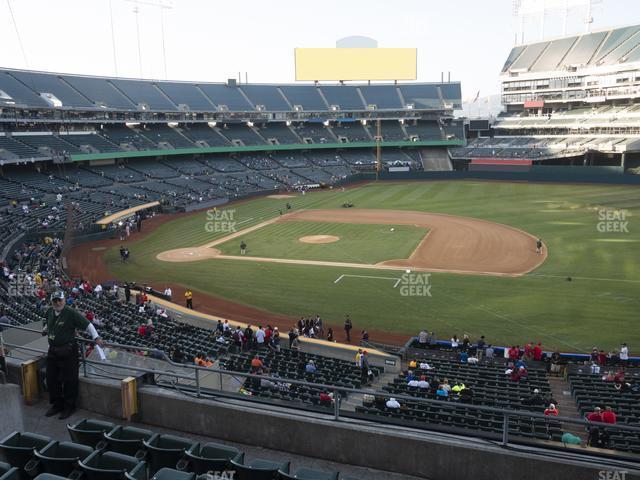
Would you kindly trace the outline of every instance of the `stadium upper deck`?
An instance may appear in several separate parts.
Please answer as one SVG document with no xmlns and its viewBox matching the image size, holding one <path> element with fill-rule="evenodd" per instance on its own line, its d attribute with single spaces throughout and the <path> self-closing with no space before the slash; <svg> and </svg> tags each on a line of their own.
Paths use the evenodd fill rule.
<svg viewBox="0 0 640 480">
<path fill-rule="evenodd" d="M 0 71 L 0 108 L 47 110 L 143 112 L 187 113 L 246 112 L 361 112 L 382 110 L 391 111 L 450 111 L 461 107 L 461 90 L 459 82 L 441 83 L 334 85 L 237 84 L 233 80 L 223 83 L 189 82 L 142 80 L 84 76 L 4 69 Z"/>
<path fill-rule="evenodd" d="M 638 162 L 633 154 L 640 151 L 640 103 L 637 99 L 640 93 L 640 25 L 636 25 L 518 46 L 512 49 L 501 71 L 502 101 L 506 111 L 492 123 L 492 138 L 480 138 L 470 141 L 466 147 L 451 149 L 453 159 L 470 160 L 472 164 L 493 159 L 502 164 L 505 160 L 531 163 L 552 162 L 587 165 L 621 166 L 632 171 Z"/>
<path fill-rule="evenodd" d="M 503 102 L 509 111 L 527 108 L 528 102 L 541 102 L 553 104 L 572 102 L 599 102 L 614 98 L 627 99 L 636 96 L 640 86 L 640 25 L 636 25 L 513 47 L 503 67 L 501 74 Z"/>
</svg>

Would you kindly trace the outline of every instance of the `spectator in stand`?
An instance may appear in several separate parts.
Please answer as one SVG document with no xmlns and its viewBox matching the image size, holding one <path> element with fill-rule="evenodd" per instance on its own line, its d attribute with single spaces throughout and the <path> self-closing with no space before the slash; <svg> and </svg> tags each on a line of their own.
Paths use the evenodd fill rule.
<svg viewBox="0 0 640 480">
<path fill-rule="evenodd" d="M 419 363 L 419 368 L 422 370 L 431 370 L 435 367 L 430 366 L 426 361 Z"/>
<path fill-rule="evenodd" d="M 619 355 L 620 359 L 621 366 L 624 368 L 627 366 L 629 358 L 628 347 L 626 343 L 623 343 L 621 346 Z"/>
<path fill-rule="evenodd" d="M 466 350 L 462 350 L 460 353 L 459 357 L 460 359 L 460 363 L 466 364 L 467 362 L 468 364 L 468 354 Z"/>
<path fill-rule="evenodd" d="M 355 363 L 356 367 L 360 368 L 361 366 L 361 358 L 363 350 L 362 349 L 358 349 L 355 356 Z"/>
<path fill-rule="evenodd" d="M 419 348 L 427 349 L 428 334 L 427 331 L 423 329 L 419 332 L 418 339 Z"/>
<path fill-rule="evenodd" d="M 261 372 L 264 367 L 264 365 L 261 359 L 256 355 L 255 355 L 251 361 L 251 373 L 255 374 Z"/>
<path fill-rule="evenodd" d="M 476 347 L 476 358 L 481 359 L 485 352 L 486 346 L 485 336 L 483 334 L 478 341 Z"/>
<path fill-rule="evenodd" d="M 414 377 L 411 371 L 409 371 L 409 373 L 407 376 L 407 381 L 408 379 L 407 385 L 410 387 L 418 387 L 419 385 L 419 380 Z"/>
<path fill-rule="evenodd" d="M 399 409 L 401 405 L 400 404 L 396 399 L 392 397 L 386 403 L 386 407 L 390 409 Z"/>
<path fill-rule="evenodd" d="M 434 349 L 437 348 L 438 343 L 437 336 L 435 332 L 430 332 L 429 341 L 429 347 L 430 349 Z"/>
<path fill-rule="evenodd" d="M 315 374 L 317 370 L 317 369 L 313 360 L 309 360 L 309 361 L 305 367 L 305 369 L 306 373 L 311 374 Z"/>
<path fill-rule="evenodd" d="M 350 332 L 353 327 L 352 322 L 349 316 L 350 315 L 346 315 L 344 326 L 347 342 L 350 343 Z"/>
<path fill-rule="evenodd" d="M 420 389 L 424 390 L 428 390 L 430 387 L 430 385 L 428 381 L 427 382 L 427 377 L 423 375 L 417 383 L 417 385 Z"/>
<path fill-rule="evenodd" d="M 531 361 L 533 358 L 533 342 L 529 342 L 525 345 L 524 350 L 523 358 L 527 361 Z"/>
<path fill-rule="evenodd" d="M 604 350 L 600 350 L 598 354 L 597 361 L 598 365 L 602 366 L 606 366 L 607 360 L 607 356 Z"/>
<path fill-rule="evenodd" d="M 264 347 L 265 343 L 266 334 L 264 330 L 261 325 L 259 325 L 257 330 L 254 335 L 255 340 L 258 348 L 260 348 Z"/>
<path fill-rule="evenodd" d="M 329 327 L 327 333 L 327 341 L 332 342 L 334 342 L 334 336 L 333 331 L 331 327 Z"/>
<path fill-rule="evenodd" d="M 555 405 L 556 404 L 550 403 L 546 410 L 545 408 L 544 415 L 547 416 L 558 416 L 558 411 Z"/>
<path fill-rule="evenodd" d="M 183 352 L 177 347 L 173 350 L 171 357 L 172 361 L 176 363 L 184 363 L 185 359 Z"/>
<path fill-rule="evenodd" d="M 485 350 L 485 363 L 488 365 L 493 365 L 494 361 L 494 354 L 495 350 L 491 344 L 489 344 Z"/>
<path fill-rule="evenodd" d="M 330 407 L 333 403 L 333 398 L 332 394 L 328 394 L 325 392 L 321 392 L 319 395 L 319 402 L 321 406 Z"/>
<path fill-rule="evenodd" d="M 521 398 L 520 400 L 523 405 L 541 407 L 547 404 L 544 398 L 540 393 L 539 389 L 534 389 L 533 393 L 534 394 L 527 398 Z"/>
<path fill-rule="evenodd" d="M 617 422 L 617 418 L 615 413 L 610 406 L 606 406 L 604 412 L 602 412 L 602 422 L 608 424 L 616 424 Z"/>
<path fill-rule="evenodd" d="M 364 350 L 361 357 L 361 381 L 362 385 L 366 385 L 368 382 L 370 369 L 368 357 L 368 351 Z"/>
<path fill-rule="evenodd" d="M 543 351 L 541 343 L 540 342 L 534 347 L 533 352 L 533 357 L 534 361 L 542 361 L 543 355 Z"/>
<path fill-rule="evenodd" d="M 603 422 L 602 415 L 602 411 L 600 407 L 595 407 L 594 411 L 586 415 L 586 419 L 591 422 L 597 422 L 601 423 Z"/>
<path fill-rule="evenodd" d="M 561 355 L 559 351 L 560 350 L 556 350 L 552 353 L 550 361 L 550 372 L 552 373 L 559 374 L 561 367 L 560 363 L 561 361 Z"/>
<path fill-rule="evenodd" d="M 452 339 L 451 337 L 451 346 L 454 351 L 459 348 L 459 341 L 457 336 L 456 335 L 453 335 Z"/>
<path fill-rule="evenodd" d="M 461 349 L 466 352 L 469 349 L 470 345 L 470 340 L 468 334 L 464 334 L 463 337 Z"/>
<path fill-rule="evenodd" d="M 512 346 L 508 351 L 508 357 L 512 362 L 516 362 L 520 357 L 520 350 L 519 346 Z"/>
</svg>

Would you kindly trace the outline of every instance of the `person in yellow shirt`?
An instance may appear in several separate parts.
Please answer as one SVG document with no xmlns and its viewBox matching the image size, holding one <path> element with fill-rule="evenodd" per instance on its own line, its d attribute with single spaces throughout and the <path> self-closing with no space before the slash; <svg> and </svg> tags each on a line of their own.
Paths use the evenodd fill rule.
<svg viewBox="0 0 640 480">
<path fill-rule="evenodd" d="M 361 367 L 361 363 L 362 349 L 358 349 L 358 350 L 355 356 L 355 363 L 357 367 Z"/>
<path fill-rule="evenodd" d="M 187 289 L 184 294 L 184 296 L 186 300 L 186 307 L 192 309 L 193 309 L 193 302 L 192 304 L 193 295 L 192 291 L 189 289 Z"/>
</svg>

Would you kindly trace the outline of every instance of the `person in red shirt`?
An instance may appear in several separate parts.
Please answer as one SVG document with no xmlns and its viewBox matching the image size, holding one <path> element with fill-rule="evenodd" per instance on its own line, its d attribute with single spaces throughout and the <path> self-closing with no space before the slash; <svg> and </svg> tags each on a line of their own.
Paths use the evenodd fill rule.
<svg viewBox="0 0 640 480">
<path fill-rule="evenodd" d="M 625 376 L 624 371 L 621 370 L 615 374 L 613 381 L 617 383 L 621 383 L 624 382 L 625 378 Z"/>
<path fill-rule="evenodd" d="M 600 407 L 596 407 L 593 412 L 590 413 L 586 415 L 586 419 L 589 421 L 594 422 L 598 422 L 602 423 L 603 421 L 602 415 Z"/>
<path fill-rule="evenodd" d="M 513 346 L 508 350 L 509 359 L 515 362 L 515 361 L 519 359 L 519 347 Z"/>
<path fill-rule="evenodd" d="M 602 350 L 600 350 L 597 357 L 597 361 L 600 366 L 604 366 L 606 365 L 607 357 L 606 353 Z"/>
<path fill-rule="evenodd" d="M 531 360 L 532 357 L 533 359 L 533 346 L 532 342 L 530 342 L 526 344 L 524 350 L 524 356 L 527 360 Z"/>
<path fill-rule="evenodd" d="M 602 420 L 603 423 L 612 424 L 616 424 L 617 422 L 617 418 L 615 413 L 610 406 L 606 406 L 604 411 L 601 416 Z"/>
<path fill-rule="evenodd" d="M 533 352 L 534 361 L 541 361 L 542 359 L 543 352 L 542 348 L 541 343 L 539 343 L 534 347 Z"/>
<path fill-rule="evenodd" d="M 558 416 L 558 411 L 555 406 L 556 405 L 552 403 L 547 407 L 549 408 L 545 409 L 544 414 L 546 416 Z"/>
</svg>

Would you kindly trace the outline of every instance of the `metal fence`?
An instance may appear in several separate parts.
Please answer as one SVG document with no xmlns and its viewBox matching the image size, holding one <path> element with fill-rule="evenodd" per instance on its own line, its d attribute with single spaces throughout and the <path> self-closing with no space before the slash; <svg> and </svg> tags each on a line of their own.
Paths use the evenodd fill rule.
<svg viewBox="0 0 640 480">
<path fill-rule="evenodd" d="M 86 377 L 120 379 L 130 376 L 145 377 L 157 386 L 173 388 L 197 398 L 225 397 L 240 398 L 232 389 L 225 390 L 224 386 L 243 384 L 244 379 L 265 380 L 302 386 L 333 393 L 334 399 L 332 412 L 334 420 L 338 421 L 342 418 L 361 418 L 341 408 L 343 401 L 351 396 L 366 395 L 390 396 L 388 392 L 348 388 L 294 379 L 232 371 L 214 367 L 205 367 L 189 364 L 174 363 L 164 352 L 142 347 L 111 343 L 105 345 L 106 360 L 98 358 L 95 350 L 87 356 L 87 345 L 94 343 L 82 338 L 78 338 L 81 352 L 81 376 Z M 550 418 L 542 414 L 526 411 L 511 410 L 465 403 L 461 405 L 447 401 L 435 400 L 393 393 L 393 398 L 415 404 L 470 410 L 478 414 L 492 414 L 502 417 L 501 445 L 506 447 L 512 443 L 529 443 L 522 436 L 515 439 L 509 430 L 511 420 L 522 419 L 537 419 L 546 422 L 576 425 L 585 429 L 606 427 L 610 431 L 640 436 L 640 427 L 618 424 L 605 424 L 561 416 Z M 0 343 L 0 355 L 4 350 L 1 345 L 10 349 L 23 350 L 41 356 L 47 355 L 45 350 L 7 343 Z M 496 439 L 482 430 L 474 431 L 465 430 L 464 435 Z M 42 333 L 34 329 L 4 323 L 0 323 L 0 327 L 18 329 L 36 333 Z M 384 417 L 377 416 L 371 419 L 369 415 L 366 420 L 385 425 Z M 571 451 L 588 455 L 604 453 L 581 449 Z M 301 403 L 288 405 L 278 402 L 278 406 L 301 408 Z M 129 352 L 146 352 L 154 357 L 142 357 Z M 420 430 L 439 430 L 426 423 Z M 550 448 L 549 442 L 536 445 Z M 322 412 L 327 413 L 332 410 L 323 407 Z M 558 448 L 563 445 L 556 441 Z M 460 433 L 459 429 L 450 433 Z M 260 399 L 263 403 L 268 400 Z"/>
</svg>

